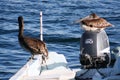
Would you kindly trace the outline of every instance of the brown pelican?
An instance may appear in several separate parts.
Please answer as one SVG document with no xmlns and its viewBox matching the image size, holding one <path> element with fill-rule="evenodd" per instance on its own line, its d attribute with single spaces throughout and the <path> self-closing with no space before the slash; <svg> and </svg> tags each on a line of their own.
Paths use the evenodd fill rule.
<svg viewBox="0 0 120 80">
<path fill-rule="evenodd" d="M 48 52 L 45 42 L 41 41 L 41 40 L 29 37 L 25 36 L 24 36 L 23 32 L 24 28 L 24 24 L 23 17 L 21 16 L 18 17 L 19 28 L 19 32 L 18 39 L 21 46 L 32 54 L 31 59 L 34 59 L 34 55 L 41 54 L 42 54 L 42 58 L 45 59 L 48 57 Z"/>
<path fill-rule="evenodd" d="M 80 22 L 82 27 L 84 27 L 82 28 L 88 31 L 91 31 L 102 30 L 106 28 L 107 27 L 112 26 L 112 24 L 111 24 L 105 20 L 106 19 L 101 18 L 94 13 L 93 13 L 88 16 L 84 18 L 77 21 L 76 22 L 76 23 Z"/>
</svg>

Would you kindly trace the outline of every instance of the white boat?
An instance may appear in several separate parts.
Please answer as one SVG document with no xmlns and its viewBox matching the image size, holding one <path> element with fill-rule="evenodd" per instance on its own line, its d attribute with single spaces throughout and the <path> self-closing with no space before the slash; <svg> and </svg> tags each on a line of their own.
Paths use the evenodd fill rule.
<svg viewBox="0 0 120 80">
<path fill-rule="evenodd" d="M 34 56 L 35 60 L 31 60 L 26 63 L 16 74 L 12 76 L 9 80 L 75 80 L 75 75 L 78 76 L 85 72 L 85 70 L 81 69 L 78 70 L 76 74 L 76 71 L 72 70 L 67 66 L 67 62 L 63 54 L 59 54 L 55 52 L 49 52 L 49 58 L 50 59 L 46 60 L 46 64 L 42 64 L 42 59 L 41 55 L 38 55 Z M 120 54 L 117 58 L 117 59 L 113 67 L 114 68 L 108 68 L 100 69 L 100 72 L 105 75 L 105 77 L 101 76 L 95 69 L 92 69 L 83 76 L 80 77 L 81 78 L 83 79 L 88 78 L 86 79 L 91 78 L 93 80 L 120 80 Z"/>
<path fill-rule="evenodd" d="M 75 74 L 75 72 L 70 69 L 71 68 L 68 68 L 66 59 L 65 58 L 63 54 L 59 54 L 55 52 L 49 52 L 49 57 L 47 61 L 46 59 L 46 63 L 42 64 L 42 59 L 41 55 L 35 55 L 34 58 L 36 59 L 32 60 L 29 60 L 16 74 L 12 76 L 9 80 L 74 80 Z"/>
<path fill-rule="evenodd" d="M 47 61 L 46 59 L 46 63 L 42 64 L 42 59 L 41 55 L 35 55 L 34 58 L 36 59 L 32 60 L 29 60 L 16 74 L 12 76 L 9 80 L 74 80 L 76 79 L 75 78 L 75 76 L 79 78 L 77 79 L 76 80 L 82 80 L 82 79 L 86 80 L 90 79 L 91 80 L 120 80 L 120 55 L 118 56 L 117 57 L 116 61 L 113 67 L 114 68 L 109 68 L 99 69 L 99 70 L 103 75 L 104 73 L 104 77 L 100 74 L 94 69 L 89 70 L 89 73 L 88 71 L 85 75 L 81 76 L 78 76 L 82 74 L 87 70 L 81 69 L 80 69 L 76 71 L 77 70 L 72 70 L 67 66 L 67 62 L 64 55 L 63 54 L 59 54 L 55 52 L 49 52 L 49 57 Z"/>
</svg>

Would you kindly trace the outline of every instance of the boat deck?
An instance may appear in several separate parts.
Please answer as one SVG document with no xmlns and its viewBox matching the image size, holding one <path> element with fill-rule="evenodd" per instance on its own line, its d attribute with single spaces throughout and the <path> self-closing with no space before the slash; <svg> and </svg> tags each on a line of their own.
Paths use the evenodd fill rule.
<svg viewBox="0 0 120 80">
<path fill-rule="evenodd" d="M 67 67 L 67 62 L 63 54 L 59 54 L 55 52 L 49 52 L 49 56 L 47 61 L 46 59 L 46 63 L 42 64 L 42 57 L 41 55 L 37 55 L 33 57 L 36 59 L 28 61 L 14 76 L 9 79 L 12 80 L 74 80 L 75 74 L 75 72 L 71 70 L 71 69 Z"/>
</svg>

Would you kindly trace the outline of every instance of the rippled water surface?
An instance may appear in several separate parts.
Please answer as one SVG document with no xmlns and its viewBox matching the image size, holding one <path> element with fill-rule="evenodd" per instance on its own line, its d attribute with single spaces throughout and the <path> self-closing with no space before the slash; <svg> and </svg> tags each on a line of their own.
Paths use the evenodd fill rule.
<svg viewBox="0 0 120 80">
<path fill-rule="evenodd" d="M 68 62 L 68 66 L 72 69 L 76 69 L 80 67 L 79 60 L 79 49 L 80 39 L 81 35 L 83 32 L 79 26 L 79 24 L 73 24 L 74 21 L 86 16 L 93 12 L 97 13 L 100 16 L 106 19 L 111 23 L 115 25 L 115 27 L 111 27 L 106 29 L 106 31 L 110 40 L 111 49 L 115 47 L 120 46 L 120 1 L 118 0 L 68 0 L 1 0 L 0 3 L 0 79 L 3 80 L 7 80 L 19 70 L 27 61 L 30 56 L 31 56 L 29 52 L 24 51 L 19 45 L 17 37 L 18 33 L 18 26 L 17 19 L 20 15 L 24 17 L 25 25 L 25 29 L 24 31 L 25 35 L 31 36 L 32 37 L 39 38 L 39 12 L 43 10 L 43 16 L 44 36 L 44 40 L 46 43 L 49 50 L 50 51 L 54 51 L 59 53 L 60 54 L 64 54 Z"/>
</svg>

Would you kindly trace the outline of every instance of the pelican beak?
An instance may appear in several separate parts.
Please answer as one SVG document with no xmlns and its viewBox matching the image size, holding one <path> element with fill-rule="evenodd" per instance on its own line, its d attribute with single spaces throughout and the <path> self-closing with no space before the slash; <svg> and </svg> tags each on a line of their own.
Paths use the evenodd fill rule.
<svg viewBox="0 0 120 80">
<path fill-rule="evenodd" d="M 111 27 L 115 27 L 115 25 L 111 24 Z"/>
</svg>

